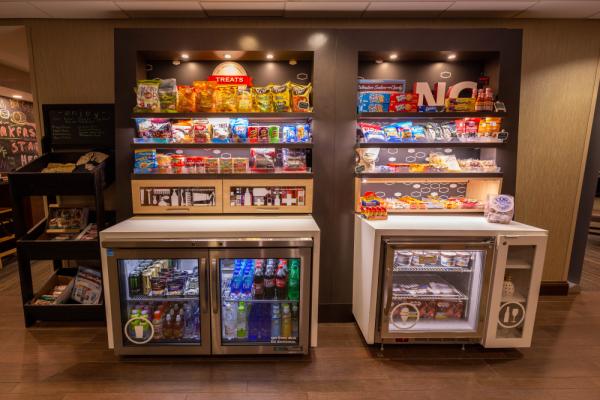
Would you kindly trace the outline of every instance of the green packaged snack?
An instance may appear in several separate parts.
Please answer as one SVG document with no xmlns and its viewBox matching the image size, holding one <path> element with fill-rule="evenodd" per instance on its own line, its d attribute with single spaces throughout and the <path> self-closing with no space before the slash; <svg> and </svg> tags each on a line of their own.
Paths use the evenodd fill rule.
<svg viewBox="0 0 600 400">
<path fill-rule="evenodd" d="M 273 102 L 271 90 L 270 86 L 265 86 L 263 87 L 252 87 L 251 91 L 253 99 L 253 108 L 254 112 L 273 112 Z"/>
<path fill-rule="evenodd" d="M 161 112 L 166 112 L 173 113 L 177 112 L 176 105 L 177 107 L 177 90 L 176 79 L 172 78 L 170 79 L 161 79 L 160 81 L 158 94 L 159 98 Z"/>
<path fill-rule="evenodd" d="M 279 133 L 279 126 L 273 125 L 268 127 L 268 133 L 269 143 L 278 143 L 280 142 Z"/>
<path fill-rule="evenodd" d="M 290 83 L 288 82 L 281 85 L 277 85 L 271 84 L 271 90 L 273 102 L 273 108 L 275 112 L 291 112 L 290 97 Z"/>
<path fill-rule="evenodd" d="M 135 91 L 136 93 L 136 106 L 134 110 L 136 112 L 160 112 L 159 88 L 161 80 L 159 79 L 154 79 L 152 80 L 139 80 Z"/>
</svg>

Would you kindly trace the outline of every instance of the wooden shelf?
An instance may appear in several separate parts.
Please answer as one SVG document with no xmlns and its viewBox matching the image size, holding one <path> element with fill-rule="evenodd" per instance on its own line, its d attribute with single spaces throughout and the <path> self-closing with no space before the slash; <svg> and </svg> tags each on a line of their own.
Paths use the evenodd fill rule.
<svg viewBox="0 0 600 400">
<path fill-rule="evenodd" d="M 417 118 L 426 119 L 442 119 L 465 118 L 496 117 L 508 117 L 509 114 L 505 112 L 364 112 L 357 114 L 357 119 L 419 119 Z"/>
<path fill-rule="evenodd" d="M 163 180 L 167 179 L 174 180 L 187 180 L 210 179 L 308 179 L 313 178 L 313 172 L 303 172 L 291 173 L 256 173 L 234 174 L 182 174 L 170 173 L 143 173 L 139 174 L 133 173 L 131 178 L 135 180 Z"/>
<path fill-rule="evenodd" d="M 480 173 L 474 172 L 452 173 L 427 173 L 422 173 L 356 173 L 355 176 L 359 178 L 388 178 L 392 179 L 397 178 L 499 178 L 503 176 L 503 172 L 490 172 L 486 173 L 482 172 Z"/>
<path fill-rule="evenodd" d="M 313 114 L 312 112 L 252 112 L 248 113 L 236 112 L 227 113 L 223 112 L 193 112 L 189 113 L 133 113 L 131 118 L 154 118 L 177 119 L 208 118 L 240 118 L 274 120 L 279 120 L 308 119 L 312 118 Z"/>
<path fill-rule="evenodd" d="M 458 148 L 490 148 L 503 146 L 505 142 L 383 142 L 379 143 L 375 142 L 376 143 L 357 143 L 356 148 L 437 148 L 441 147 Z"/>
<path fill-rule="evenodd" d="M 175 149 L 206 148 L 210 149 L 215 148 L 219 149 L 224 148 L 279 148 L 302 149 L 306 149 L 314 147 L 312 143 L 132 143 L 131 147 L 135 149 L 151 149 L 155 148 L 162 149 Z"/>
</svg>

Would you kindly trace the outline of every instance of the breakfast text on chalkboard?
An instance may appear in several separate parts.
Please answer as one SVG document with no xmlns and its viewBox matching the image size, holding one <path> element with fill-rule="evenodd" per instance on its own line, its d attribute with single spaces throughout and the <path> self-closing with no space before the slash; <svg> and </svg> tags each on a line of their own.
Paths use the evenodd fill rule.
<svg viewBox="0 0 600 400">
<path fill-rule="evenodd" d="M 37 131 L 33 116 L 33 106 L 31 102 L 24 101 L 0 96 L 0 172 L 7 172 L 24 165 L 36 158 L 40 154 L 40 150 L 37 137 Z"/>
</svg>

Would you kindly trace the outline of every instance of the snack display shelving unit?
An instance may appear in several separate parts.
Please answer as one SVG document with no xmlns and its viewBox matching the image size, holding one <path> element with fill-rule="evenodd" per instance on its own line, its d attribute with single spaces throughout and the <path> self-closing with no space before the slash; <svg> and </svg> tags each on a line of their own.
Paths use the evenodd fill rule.
<svg viewBox="0 0 600 400">
<path fill-rule="evenodd" d="M 62 268 L 62 260 L 100 260 L 99 240 L 52 240 L 45 235 L 47 220 L 42 220 L 29 230 L 27 229 L 23 199 L 29 196 L 93 196 L 95 204 L 92 220 L 102 229 L 108 226 L 113 216 L 104 208 L 103 190 L 115 179 L 110 157 L 91 171 L 67 173 L 42 173 L 41 170 L 47 166 L 49 162 L 75 162 L 85 151 L 79 152 L 58 152 L 46 153 L 39 158 L 9 174 L 9 179 L 15 219 L 15 234 L 17 238 L 17 254 L 22 298 L 26 327 L 38 321 L 104 320 L 104 304 L 91 305 L 72 303 L 49 305 L 35 305 L 31 303 L 37 296 L 33 289 L 31 266 L 33 260 L 53 260 L 55 275 L 73 276 L 78 270 L 74 268 Z"/>
</svg>

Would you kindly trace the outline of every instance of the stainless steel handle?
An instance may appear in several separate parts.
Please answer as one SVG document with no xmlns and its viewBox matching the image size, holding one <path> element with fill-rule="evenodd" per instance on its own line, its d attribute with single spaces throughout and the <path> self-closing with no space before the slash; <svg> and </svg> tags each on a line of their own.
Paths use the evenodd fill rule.
<svg viewBox="0 0 600 400">
<path fill-rule="evenodd" d="M 202 305 L 202 313 L 205 314 L 208 312 L 209 294 L 210 287 L 206 286 L 204 292 L 204 302 Z M 209 280 L 209 276 L 208 269 L 206 265 L 206 260 L 207 259 L 203 258 L 200 260 L 201 264 L 201 269 L 200 269 L 204 274 L 204 278 L 206 283 L 208 284 Z"/>
<path fill-rule="evenodd" d="M 217 269 L 217 259 L 213 258 L 211 261 L 211 280 L 212 306 L 212 310 L 214 314 L 218 313 L 218 298 L 217 294 L 220 288 L 218 288 Z"/>
</svg>

